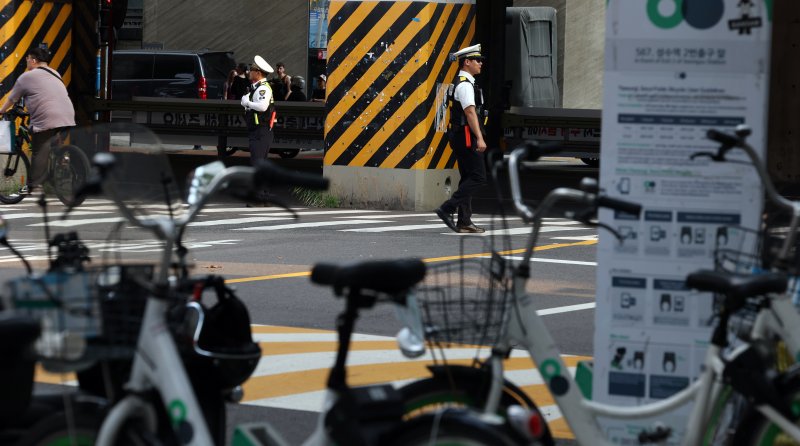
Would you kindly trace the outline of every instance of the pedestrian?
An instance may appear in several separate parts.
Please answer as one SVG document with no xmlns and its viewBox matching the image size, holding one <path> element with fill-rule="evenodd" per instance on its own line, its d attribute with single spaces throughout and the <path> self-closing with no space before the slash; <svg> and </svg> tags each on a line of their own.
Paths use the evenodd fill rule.
<svg viewBox="0 0 800 446">
<path fill-rule="evenodd" d="M 450 145 L 458 163 L 458 169 L 461 177 L 456 192 L 438 208 L 434 211 L 450 229 L 459 233 L 484 233 L 484 229 L 475 225 L 472 221 L 472 195 L 476 189 L 486 184 L 486 172 L 483 154 L 487 147 L 484 138 L 486 118 L 482 91 L 475 82 L 475 76 L 480 74 L 484 61 L 479 44 L 459 50 L 454 54 L 459 64 L 459 71 L 452 87 L 448 92 L 448 104 L 450 115 L 447 132 Z M 454 223 L 452 214 L 457 211 L 458 219 Z"/>
<path fill-rule="evenodd" d="M 248 92 L 248 89 L 250 84 L 247 75 L 248 71 L 246 63 L 239 63 L 233 71 L 234 76 L 231 78 L 228 89 L 228 99 L 238 99 Z"/>
<path fill-rule="evenodd" d="M 292 76 L 291 81 L 291 91 L 289 96 L 287 100 L 292 101 L 303 102 L 307 100 L 307 98 L 304 92 L 305 88 L 305 79 L 301 76 Z"/>
<path fill-rule="evenodd" d="M 260 56 L 256 54 L 253 64 L 250 68 L 250 93 L 241 96 L 241 104 L 245 109 L 245 116 L 248 132 L 251 165 L 255 165 L 267 158 L 273 138 L 272 129 L 276 115 L 272 90 L 269 83 L 266 79 L 267 74 L 274 72 L 273 68 Z"/>
<path fill-rule="evenodd" d="M 312 91 L 312 95 L 311 102 L 320 102 L 324 103 L 326 100 L 326 86 L 327 78 L 325 74 L 320 74 L 317 78 L 317 87 Z"/>
<path fill-rule="evenodd" d="M 274 78 L 270 81 L 276 99 L 282 101 L 288 100 L 289 95 L 291 92 L 291 76 L 287 75 L 285 70 L 285 66 L 283 62 L 276 63 L 276 65 Z"/>
<path fill-rule="evenodd" d="M 23 99 L 30 117 L 32 156 L 32 169 L 27 182 L 29 191 L 44 180 L 46 175 L 51 141 L 57 136 L 63 140 L 67 137 L 69 129 L 75 126 L 75 111 L 62 78 L 58 71 L 48 66 L 51 56 L 46 49 L 36 47 L 29 50 L 26 56 L 26 71 L 16 81 L 5 103 L 0 108 L 0 114 L 4 114 L 13 107 L 18 100 Z"/>
</svg>

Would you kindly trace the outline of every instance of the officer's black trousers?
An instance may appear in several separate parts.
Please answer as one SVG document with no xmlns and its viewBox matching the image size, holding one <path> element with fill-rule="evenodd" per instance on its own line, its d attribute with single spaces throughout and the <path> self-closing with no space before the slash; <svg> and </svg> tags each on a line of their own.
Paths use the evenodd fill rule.
<svg viewBox="0 0 800 446">
<path fill-rule="evenodd" d="M 273 141 L 273 133 L 271 129 L 265 125 L 261 125 L 249 130 L 249 145 L 251 165 L 255 165 L 260 161 L 266 159 L 271 145 Z"/>
<path fill-rule="evenodd" d="M 464 131 L 462 127 L 459 131 L 449 131 L 449 142 L 458 163 L 458 167 L 461 178 L 456 191 L 451 198 L 441 205 L 441 209 L 449 214 L 458 211 L 457 226 L 463 226 L 472 224 L 471 218 L 472 214 L 472 195 L 475 190 L 486 184 L 486 172 L 483 153 L 478 152 L 472 147 L 467 146 Z M 473 135 L 472 139 L 473 147 L 475 140 Z"/>
</svg>

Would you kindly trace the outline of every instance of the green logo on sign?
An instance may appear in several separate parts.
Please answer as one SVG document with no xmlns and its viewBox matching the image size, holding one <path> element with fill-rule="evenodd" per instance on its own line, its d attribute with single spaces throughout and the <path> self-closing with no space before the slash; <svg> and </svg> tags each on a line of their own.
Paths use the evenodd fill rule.
<svg viewBox="0 0 800 446">
<path fill-rule="evenodd" d="M 647 14 L 653 24 L 664 29 L 670 29 L 679 25 L 683 20 L 682 7 L 683 9 L 683 0 L 648 0 L 647 7 Z M 659 7 L 662 1 L 670 2 L 674 3 L 674 12 L 669 16 L 665 16 L 661 14 Z"/>
</svg>

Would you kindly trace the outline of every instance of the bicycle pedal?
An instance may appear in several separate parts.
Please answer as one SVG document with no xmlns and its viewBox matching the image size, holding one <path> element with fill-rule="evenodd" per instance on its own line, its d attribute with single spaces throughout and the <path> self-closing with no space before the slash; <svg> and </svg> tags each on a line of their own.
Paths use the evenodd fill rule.
<svg viewBox="0 0 800 446">
<path fill-rule="evenodd" d="M 638 436 L 639 444 L 658 443 L 664 442 L 671 436 L 672 432 L 672 428 L 660 424 L 653 427 L 653 429 L 641 431 Z"/>
</svg>

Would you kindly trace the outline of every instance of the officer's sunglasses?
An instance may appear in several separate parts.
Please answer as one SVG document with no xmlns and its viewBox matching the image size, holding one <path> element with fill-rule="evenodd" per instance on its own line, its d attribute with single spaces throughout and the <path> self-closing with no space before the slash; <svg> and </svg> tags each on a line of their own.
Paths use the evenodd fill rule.
<svg viewBox="0 0 800 446">
<path fill-rule="evenodd" d="M 469 58 L 467 59 L 482 64 L 484 63 L 484 59 L 482 58 Z"/>
</svg>

